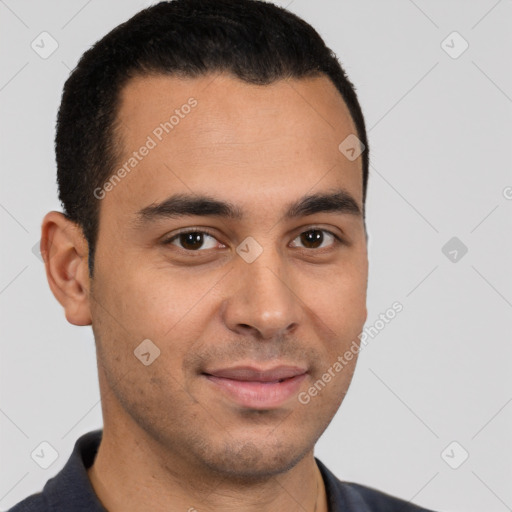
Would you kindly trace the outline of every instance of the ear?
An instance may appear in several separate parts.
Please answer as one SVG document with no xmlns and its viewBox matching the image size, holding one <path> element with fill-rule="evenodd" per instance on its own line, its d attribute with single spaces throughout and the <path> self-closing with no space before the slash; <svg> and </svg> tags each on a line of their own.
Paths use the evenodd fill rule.
<svg viewBox="0 0 512 512">
<path fill-rule="evenodd" d="M 65 310 L 66 319 L 72 324 L 79 326 L 92 325 L 89 300 L 90 283 L 88 265 L 88 245 L 81 229 L 78 225 L 67 218 L 62 213 L 55 211 L 51 211 L 45 215 L 42 223 L 40 249 L 45 265 L 46 273 L 49 285 L 55 297 Z"/>
</svg>

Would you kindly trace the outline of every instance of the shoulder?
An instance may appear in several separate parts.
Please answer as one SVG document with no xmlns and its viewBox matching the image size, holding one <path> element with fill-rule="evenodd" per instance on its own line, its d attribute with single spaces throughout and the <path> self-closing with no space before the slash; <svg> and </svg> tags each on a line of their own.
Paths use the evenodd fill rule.
<svg viewBox="0 0 512 512">
<path fill-rule="evenodd" d="M 412 503 L 393 496 L 373 488 L 354 483 L 342 482 L 338 481 L 340 486 L 345 494 L 357 497 L 366 504 L 369 511 L 382 512 L 433 512 L 433 511 L 423 508 Z"/>
<path fill-rule="evenodd" d="M 393 496 L 373 488 L 354 483 L 339 480 L 322 462 L 317 459 L 316 460 L 323 477 L 329 505 L 329 512 L 433 512 L 433 511 L 422 508 L 410 502 Z"/>
<path fill-rule="evenodd" d="M 80 512 L 105 512 L 93 490 L 87 475 L 87 468 L 92 464 L 102 436 L 102 429 L 83 434 L 75 443 L 72 453 L 62 469 L 54 476 L 48 480 L 41 491 L 30 495 L 12 507 L 6 512 L 47 512 L 64 511 L 69 512 L 73 511 Z"/>
<path fill-rule="evenodd" d="M 46 497 L 43 493 L 39 492 L 31 495 L 27 497 L 6 512 L 46 512 L 50 511 Z"/>
</svg>

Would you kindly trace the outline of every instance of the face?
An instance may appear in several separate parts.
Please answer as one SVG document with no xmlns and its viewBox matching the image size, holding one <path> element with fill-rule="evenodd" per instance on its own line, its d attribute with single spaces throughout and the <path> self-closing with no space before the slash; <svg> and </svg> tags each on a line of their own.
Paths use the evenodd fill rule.
<svg viewBox="0 0 512 512">
<path fill-rule="evenodd" d="M 98 353 L 105 426 L 120 424 L 140 430 L 167 454 L 220 473 L 253 476 L 273 474 L 290 467 L 310 451 L 338 409 L 351 380 L 355 358 L 340 371 L 332 370 L 336 362 L 356 340 L 366 319 L 367 255 L 362 206 L 361 158 L 351 161 L 337 147 L 356 130 L 342 98 L 327 78 L 281 81 L 265 86 L 249 85 L 222 73 L 189 80 L 163 76 L 136 77 L 122 90 L 118 129 L 122 150 L 117 169 L 125 168 L 100 190 L 100 224 L 89 306 Z M 316 393 L 307 391 L 316 383 Z"/>
</svg>

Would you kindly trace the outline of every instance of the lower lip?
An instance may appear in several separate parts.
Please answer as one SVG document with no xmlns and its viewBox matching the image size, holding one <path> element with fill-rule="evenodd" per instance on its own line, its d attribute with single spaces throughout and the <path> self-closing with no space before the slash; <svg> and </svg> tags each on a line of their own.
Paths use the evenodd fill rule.
<svg viewBox="0 0 512 512">
<path fill-rule="evenodd" d="M 208 375 L 205 375 L 207 379 L 224 392 L 230 398 L 240 405 L 248 408 L 261 410 L 265 409 L 276 408 L 282 405 L 291 397 L 297 393 L 307 375 L 306 373 L 285 380 L 281 382 L 266 382 L 242 381 Z"/>
</svg>

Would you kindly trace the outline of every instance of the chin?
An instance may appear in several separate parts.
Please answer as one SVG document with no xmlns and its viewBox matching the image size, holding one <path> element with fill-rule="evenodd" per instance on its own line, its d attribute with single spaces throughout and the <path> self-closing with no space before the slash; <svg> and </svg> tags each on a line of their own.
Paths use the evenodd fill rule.
<svg viewBox="0 0 512 512">
<path fill-rule="evenodd" d="M 203 463 L 212 471 L 238 482 L 253 482 L 264 480 L 287 471 L 294 467 L 306 454 L 311 448 L 302 449 L 289 443 L 276 442 L 272 443 L 264 440 L 249 440 L 236 442 L 232 441 L 225 443 L 222 449 L 216 450 L 212 447 L 207 448 L 207 453 L 203 453 L 201 457 Z"/>
</svg>

